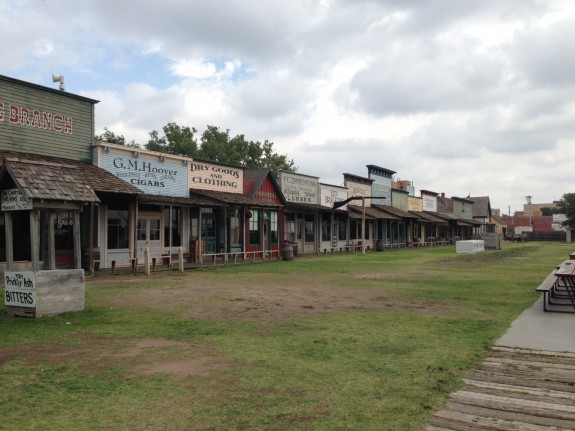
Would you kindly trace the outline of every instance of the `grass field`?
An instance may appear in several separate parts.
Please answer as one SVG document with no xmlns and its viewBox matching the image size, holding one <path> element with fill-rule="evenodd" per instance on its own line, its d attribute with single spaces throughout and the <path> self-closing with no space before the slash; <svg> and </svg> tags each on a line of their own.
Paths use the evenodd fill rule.
<svg viewBox="0 0 575 431">
<path fill-rule="evenodd" d="M 0 429 L 19 430 L 419 430 L 470 370 L 524 309 L 537 298 L 535 289 L 553 267 L 574 250 L 568 244 L 548 243 L 504 244 L 504 250 L 456 256 L 454 246 L 326 256 L 176 273 L 97 278 L 86 282 L 86 311 L 39 319 L 11 318 L 0 310 Z"/>
</svg>

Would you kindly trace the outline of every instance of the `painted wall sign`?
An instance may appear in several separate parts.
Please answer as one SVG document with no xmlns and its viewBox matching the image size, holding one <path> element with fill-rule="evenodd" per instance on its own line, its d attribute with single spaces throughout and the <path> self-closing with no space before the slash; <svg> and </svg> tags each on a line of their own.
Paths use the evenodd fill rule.
<svg viewBox="0 0 575 431">
<path fill-rule="evenodd" d="M 97 101 L 67 92 L 57 91 L 53 89 L 4 77 L 0 82 L 0 134 L 2 138 L 0 142 L 0 149 L 90 162 L 92 158 L 92 145 L 94 137 L 94 106 Z"/>
<path fill-rule="evenodd" d="M 318 177 L 313 177 L 284 172 L 280 172 L 280 186 L 287 202 L 311 204 L 320 204 L 319 193 L 319 184 Z"/>
<path fill-rule="evenodd" d="M 12 306 L 34 308 L 36 305 L 36 291 L 35 286 L 36 282 L 34 272 L 30 271 L 26 271 L 14 272 L 8 271 L 4 273 L 5 299 L 5 306 Z"/>
<path fill-rule="evenodd" d="M 423 210 L 423 199 L 421 198 L 416 197 L 412 196 L 408 196 L 408 209 L 409 211 L 413 211 L 422 212 Z"/>
<path fill-rule="evenodd" d="M 369 177 L 375 181 L 372 184 L 372 192 L 373 196 L 381 197 L 386 199 L 373 199 L 372 202 L 373 204 L 382 205 L 391 205 L 392 203 L 391 185 L 392 181 L 390 178 L 383 176 L 370 172 Z"/>
<path fill-rule="evenodd" d="M 423 194 L 422 196 L 423 200 L 423 209 L 424 211 L 437 212 L 437 197 L 432 195 Z"/>
<path fill-rule="evenodd" d="M 348 189 L 348 194 L 350 197 L 355 196 L 367 197 L 372 196 L 372 188 L 371 184 L 363 183 L 347 179 L 345 183 Z M 366 206 L 371 206 L 371 199 L 366 201 Z M 357 206 L 357 201 L 352 204 Z"/>
<path fill-rule="evenodd" d="M 237 193 L 243 193 L 243 169 L 221 165 L 192 161 L 189 165 L 190 174 L 189 177 L 189 189 L 198 189 Z"/>
<path fill-rule="evenodd" d="M 0 101 L 0 122 L 5 121 L 11 124 L 22 126 L 42 129 L 52 131 L 58 133 L 73 134 L 73 118 L 64 114 L 51 112 L 14 104 L 10 104 Z"/>
<path fill-rule="evenodd" d="M 99 161 L 100 167 L 112 173 L 127 182 L 137 187 L 146 193 L 178 197 L 189 197 L 187 172 L 189 167 L 183 165 L 180 160 L 171 159 L 167 156 L 159 156 L 155 154 L 147 154 L 142 151 L 127 150 L 109 147 L 107 153 L 105 147 L 101 147 Z"/>
<path fill-rule="evenodd" d="M 340 202 L 348 198 L 348 189 L 346 188 L 324 184 L 320 184 L 321 205 L 327 207 L 332 208 L 335 202 Z M 347 205 L 340 208 L 345 209 Z"/>
<path fill-rule="evenodd" d="M 19 189 L 9 189 L 5 190 L 2 190 L 1 197 L 1 211 L 8 211 L 31 210 L 32 208 L 32 200 L 26 198 L 22 194 Z"/>
</svg>

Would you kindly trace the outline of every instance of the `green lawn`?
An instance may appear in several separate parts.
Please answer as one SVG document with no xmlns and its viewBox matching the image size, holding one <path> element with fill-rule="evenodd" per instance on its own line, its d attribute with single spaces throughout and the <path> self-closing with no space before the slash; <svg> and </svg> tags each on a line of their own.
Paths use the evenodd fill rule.
<svg viewBox="0 0 575 431">
<path fill-rule="evenodd" d="M 431 413 L 461 384 L 461 380 L 525 308 L 538 298 L 534 290 L 552 268 L 574 250 L 569 244 L 547 243 L 504 244 L 504 250 L 471 255 L 456 255 L 454 246 L 327 256 L 172 273 L 101 278 L 87 282 L 86 311 L 41 319 L 12 318 L 0 310 L 0 429 L 17 430 L 420 430 Z"/>
</svg>

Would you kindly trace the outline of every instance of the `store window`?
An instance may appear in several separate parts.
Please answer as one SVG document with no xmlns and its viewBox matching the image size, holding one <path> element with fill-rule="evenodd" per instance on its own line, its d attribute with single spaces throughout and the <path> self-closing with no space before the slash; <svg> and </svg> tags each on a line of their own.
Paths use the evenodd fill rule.
<svg viewBox="0 0 575 431">
<path fill-rule="evenodd" d="M 289 213 L 285 215 L 285 233 L 286 241 L 290 241 L 293 242 L 296 240 L 295 231 L 295 214 L 293 213 Z"/>
<path fill-rule="evenodd" d="M 171 225 L 170 222 L 170 207 L 164 209 L 163 213 L 164 225 L 164 246 L 168 247 L 172 246 L 177 247 L 181 246 L 182 218 L 182 211 L 181 207 L 171 207 Z"/>
<path fill-rule="evenodd" d="M 354 240 L 358 239 L 358 229 L 360 229 L 361 224 L 362 223 L 356 220 L 351 220 L 350 223 L 350 240 Z"/>
<path fill-rule="evenodd" d="M 271 211 L 270 214 L 270 225 L 269 240 L 270 244 L 275 245 L 279 243 L 279 232 L 278 217 L 278 213 L 275 211 Z"/>
<path fill-rule="evenodd" d="M 6 248 L 5 221 L 5 217 L 3 213 L 1 213 L 0 216 L 0 262 L 5 262 L 6 260 Z"/>
<path fill-rule="evenodd" d="M 119 205 L 114 207 L 110 206 L 108 209 L 107 231 L 108 245 L 108 249 L 125 249 L 129 248 L 129 211 L 127 205 L 124 207 Z"/>
<path fill-rule="evenodd" d="M 253 210 L 250 210 L 251 218 L 249 218 L 249 241 L 250 245 L 260 245 L 260 237 L 261 239 L 260 230 L 260 211 L 251 209 Z"/>
<path fill-rule="evenodd" d="M 305 214 L 305 220 L 304 224 L 305 234 L 305 242 L 314 242 L 314 215 L 312 214 Z"/>
<path fill-rule="evenodd" d="M 328 213 L 322 213 L 322 241 L 330 241 L 331 239 L 331 215 Z"/>
<path fill-rule="evenodd" d="M 31 250 L 30 227 L 30 220 L 29 213 L 24 211 L 12 211 L 12 222 L 13 232 L 12 234 L 14 239 L 13 244 L 13 257 L 14 261 L 31 261 Z"/>
<path fill-rule="evenodd" d="M 55 250 L 74 250 L 73 220 L 73 214 L 68 212 L 61 212 L 56 214 L 55 225 Z"/>
<path fill-rule="evenodd" d="M 338 216 L 338 239 L 341 241 L 347 240 L 347 225 L 346 220 L 345 218 L 340 216 L 339 218 Z"/>
<path fill-rule="evenodd" d="M 241 247 L 241 230 L 240 217 L 240 213 L 236 208 L 230 217 L 229 227 L 230 235 L 230 243 L 231 247 Z"/>
</svg>

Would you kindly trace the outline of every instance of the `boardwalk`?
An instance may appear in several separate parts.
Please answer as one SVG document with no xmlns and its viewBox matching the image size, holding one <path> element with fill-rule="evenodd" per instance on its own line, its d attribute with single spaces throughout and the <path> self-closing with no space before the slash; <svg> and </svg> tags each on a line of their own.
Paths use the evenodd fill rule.
<svg viewBox="0 0 575 431">
<path fill-rule="evenodd" d="M 475 368 L 462 389 L 450 395 L 444 408 L 433 415 L 424 431 L 438 431 L 455 430 L 468 431 L 521 430 L 532 431 L 555 430 L 575 430 L 575 353 L 563 353 L 503 347 L 495 347 L 484 362 Z"/>
</svg>

